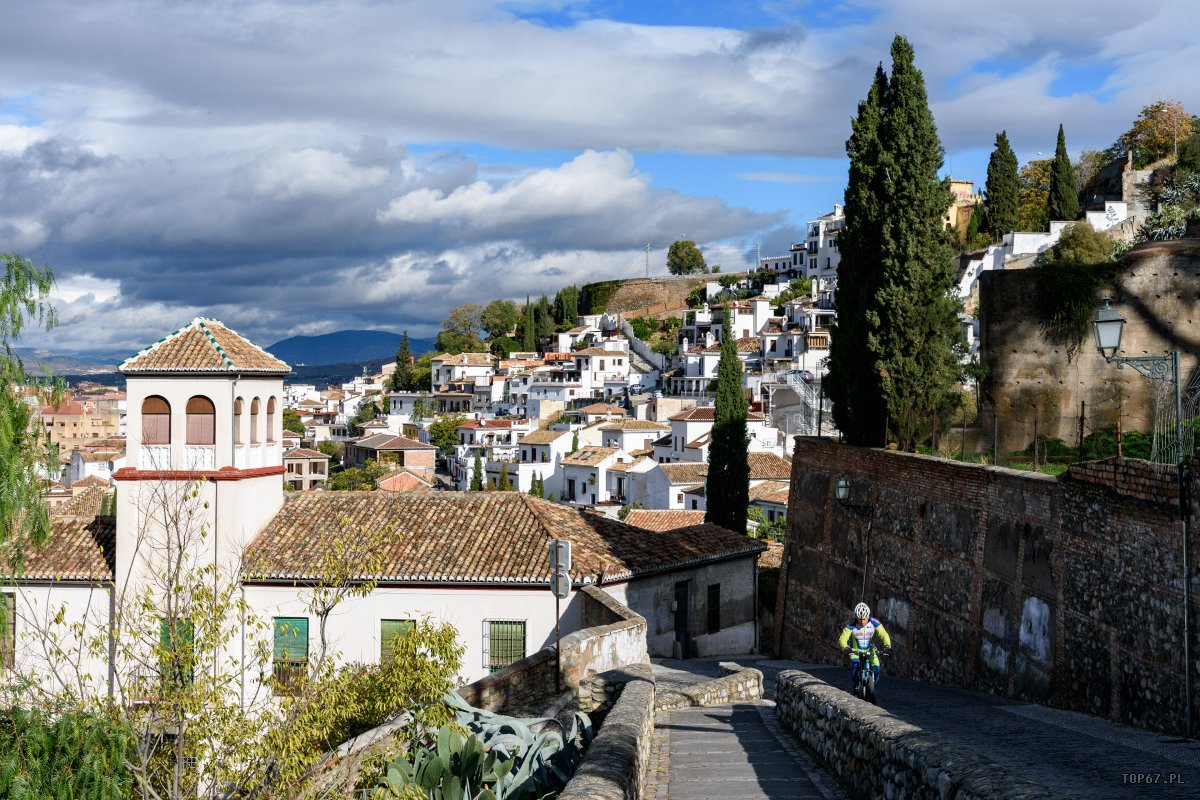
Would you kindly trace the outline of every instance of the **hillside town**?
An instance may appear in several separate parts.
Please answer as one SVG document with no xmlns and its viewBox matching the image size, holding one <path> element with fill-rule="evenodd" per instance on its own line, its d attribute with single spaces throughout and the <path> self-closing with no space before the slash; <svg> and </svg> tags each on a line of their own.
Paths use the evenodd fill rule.
<svg viewBox="0 0 1200 800">
<path fill-rule="evenodd" d="M 349 380 L 309 380 L 271 346 L 209 312 L 145 334 L 111 379 L 38 376 L 12 348 L 27 327 L 53 328 L 52 270 L 7 251 L 0 293 L 0 695 L 0 796 L 170 799 L 285 797 L 658 800 L 730 797 L 1138 797 L 1152 760 L 1172 788 L 1200 781 L 1193 607 L 1200 363 L 1191 339 L 1200 230 L 1200 121 L 1171 104 L 1147 105 L 1142 117 L 1171 112 L 1172 145 L 1124 135 L 1114 150 L 1080 155 L 1077 182 L 1060 123 L 1056 156 L 1020 172 L 1006 133 L 999 132 L 984 181 L 947 171 L 911 43 L 896 35 L 890 83 L 882 65 L 852 124 L 846 193 L 803 226 L 801 239 L 725 271 L 686 236 L 671 243 L 663 273 L 629 278 L 596 273 L 578 285 L 549 277 L 541 295 L 451 306 L 429 350 L 404 333 L 394 357 L 332 356 L 356 372 Z"/>
</svg>

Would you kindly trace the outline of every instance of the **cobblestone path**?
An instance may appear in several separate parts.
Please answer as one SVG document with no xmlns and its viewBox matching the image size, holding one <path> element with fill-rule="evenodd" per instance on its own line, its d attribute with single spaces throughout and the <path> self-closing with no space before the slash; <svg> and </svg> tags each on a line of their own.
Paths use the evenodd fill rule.
<svg viewBox="0 0 1200 800">
<path fill-rule="evenodd" d="M 731 705 L 684 709 L 661 714 L 657 717 L 649 767 L 646 800 L 743 800 L 756 799 L 833 800 L 840 797 L 832 780 L 821 775 L 806 752 L 778 726 L 773 701 L 758 701 Z"/>
</svg>

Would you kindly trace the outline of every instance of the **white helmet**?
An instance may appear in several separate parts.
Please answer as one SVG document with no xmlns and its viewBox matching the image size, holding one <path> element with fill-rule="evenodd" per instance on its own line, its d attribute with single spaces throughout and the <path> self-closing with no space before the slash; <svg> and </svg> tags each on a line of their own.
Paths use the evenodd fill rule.
<svg viewBox="0 0 1200 800">
<path fill-rule="evenodd" d="M 870 618 L 870 608 L 863 602 L 859 602 L 854 609 L 854 614 L 856 619 Z"/>
</svg>

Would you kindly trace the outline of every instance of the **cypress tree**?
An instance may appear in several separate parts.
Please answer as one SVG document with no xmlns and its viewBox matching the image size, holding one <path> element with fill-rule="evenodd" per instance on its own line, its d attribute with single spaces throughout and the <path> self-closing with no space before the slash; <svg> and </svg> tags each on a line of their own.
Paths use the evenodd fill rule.
<svg viewBox="0 0 1200 800">
<path fill-rule="evenodd" d="M 507 462 L 502 462 L 501 472 L 499 478 L 497 487 L 498 491 L 503 491 L 507 492 L 512 490 L 512 484 L 508 473 Z"/>
<path fill-rule="evenodd" d="M 412 367 L 412 360 L 409 336 L 406 329 L 404 330 L 399 348 L 396 355 L 395 368 L 391 380 L 391 389 L 396 392 L 403 391 L 409 391 L 413 388 Z"/>
<path fill-rule="evenodd" d="M 718 363 L 714 423 L 709 455 L 705 521 L 739 533 L 745 533 L 747 511 L 749 503 L 749 475 L 747 431 L 746 422 L 748 406 L 743 388 L 743 369 L 738 354 L 736 341 L 730 329 L 730 313 L 724 316 L 720 359 Z"/>
<path fill-rule="evenodd" d="M 833 419 L 847 442 L 859 445 L 882 444 L 886 414 L 878 373 L 872 361 L 866 357 L 869 337 L 878 330 L 878 316 L 874 309 L 880 278 L 877 250 L 881 235 L 882 197 L 879 162 L 882 145 L 879 135 L 888 87 L 886 74 L 880 64 L 866 98 L 860 104 L 846 148 L 850 160 L 848 184 L 845 194 L 845 226 L 838 238 L 841 259 L 836 297 L 838 312 L 830 343 L 829 373 L 825 381 L 826 390 L 833 403 Z"/>
<path fill-rule="evenodd" d="M 480 452 L 476 450 L 474 456 L 472 474 L 469 487 L 470 491 L 479 491 L 483 490 L 483 475 L 482 462 Z"/>
<path fill-rule="evenodd" d="M 535 352 L 537 348 L 536 326 L 534 316 L 534 308 L 528 296 L 524 308 L 524 316 L 522 330 L 522 347 L 525 352 Z"/>
<path fill-rule="evenodd" d="M 1051 220 L 1075 221 L 1079 215 L 1079 204 L 1075 186 L 1073 169 L 1067 152 L 1063 127 L 1061 123 L 1058 132 L 1055 157 L 1051 167 L 1049 196 L 1048 202 Z"/>
<path fill-rule="evenodd" d="M 1020 188 L 1018 160 L 1006 136 L 1006 130 L 996 134 L 995 147 L 989 159 L 985 189 L 986 213 L 986 229 L 993 241 L 998 241 L 1005 234 L 1016 230 L 1017 226 Z"/>
<path fill-rule="evenodd" d="M 903 449 L 912 450 L 929 421 L 948 402 L 960 371 L 963 337 L 957 316 L 962 306 L 953 290 L 958 272 L 943 218 L 952 201 L 948 180 L 937 177 L 943 163 L 943 151 L 928 104 L 922 73 L 915 68 L 913 47 L 906 39 L 897 35 L 891 49 L 893 63 L 881 125 L 882 233 L 878 249 L 882 280 L 877 296 L 877 329 L 868 339 L 869 353 L 877 368 L 890 429 Z"/>
</svg>

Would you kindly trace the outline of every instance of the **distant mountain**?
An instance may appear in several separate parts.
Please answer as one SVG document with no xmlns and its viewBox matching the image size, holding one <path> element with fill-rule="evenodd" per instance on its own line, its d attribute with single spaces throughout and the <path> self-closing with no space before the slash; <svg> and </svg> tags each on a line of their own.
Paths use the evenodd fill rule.
<svg viewBox="0 0 1200 800">
<path fill-rule="evenodd" d="M 68 350 L 55 352 L 38 348 L 24 348 L 18 347 L 13 349 L 24 363 L 27 369 L 34 373 L 47 370 L 55 374 L 72 373 L 84 374 L 114 372 L 115 367 L 131 356 L 136 351 L 123 351 L 93 352 Z"/>
<path fill-rule="evenodd" d="M 317 336 L 295 336 L 275 343 L 265 349 L 294 367 L 301 365 L 327 365 L 363 362 L 379 359 L 390 361 L 394 359 L 402 339 L 401 335 L 385 331 L 371 330 L 345 330 Z M 410 337 L 410 345 L 414 356 L 432 349 L 435 340 Z"/>
</svg>

